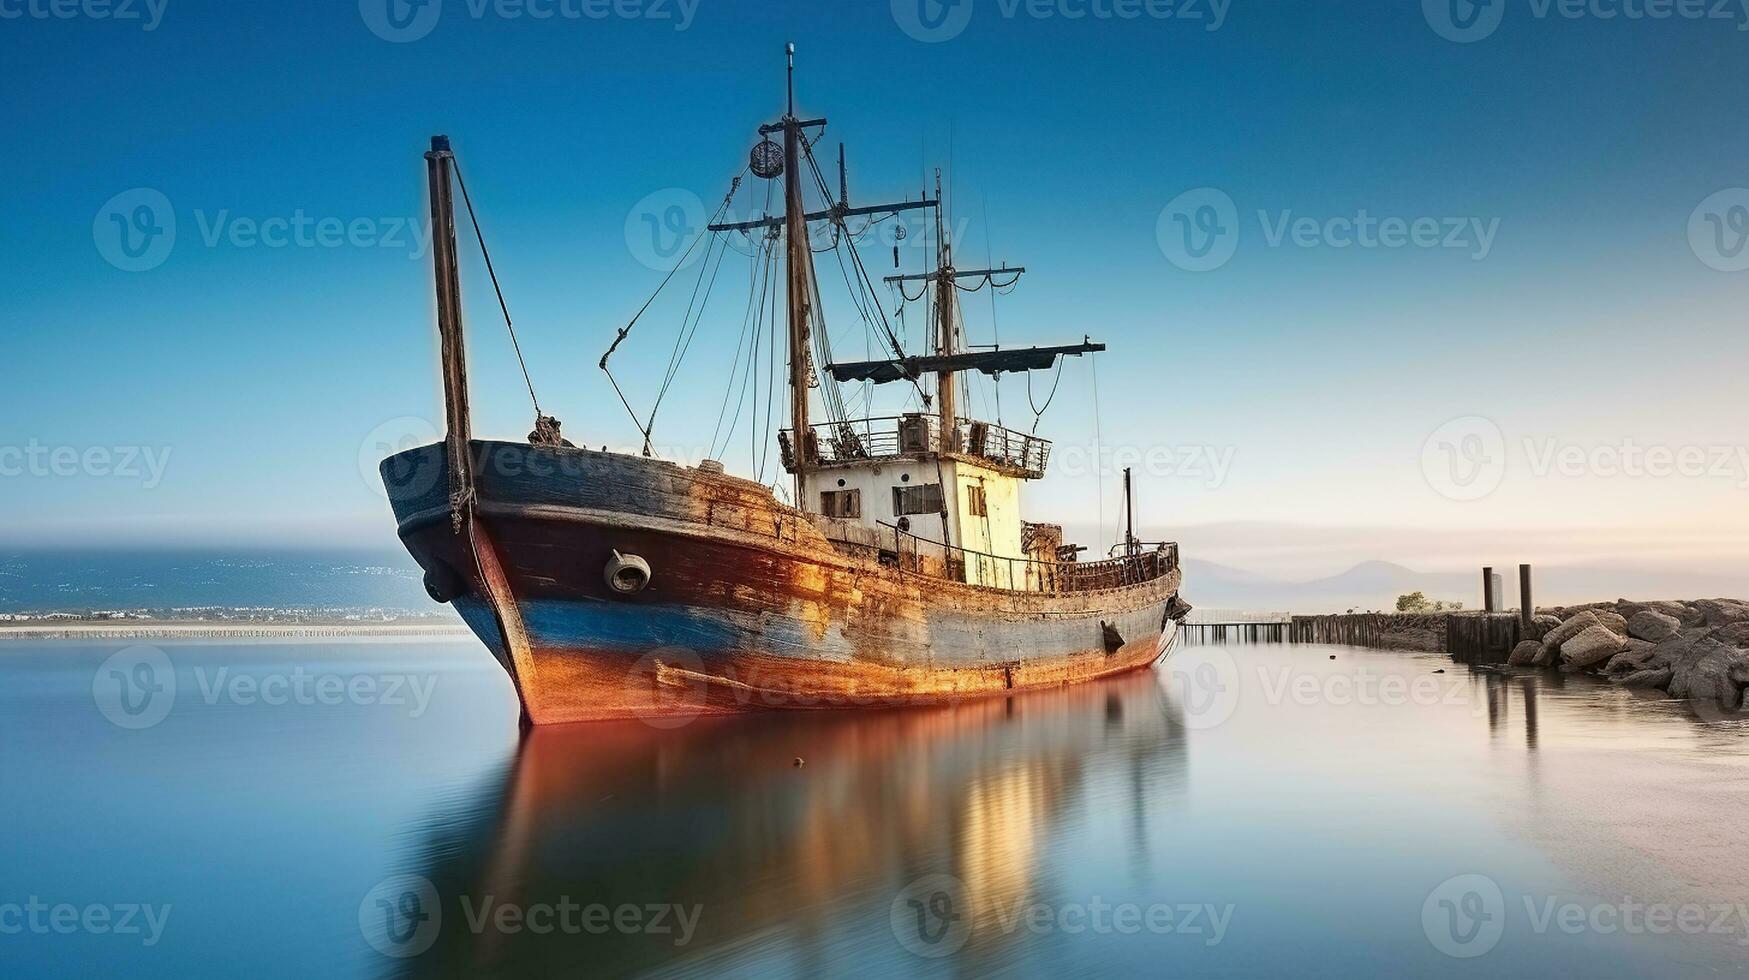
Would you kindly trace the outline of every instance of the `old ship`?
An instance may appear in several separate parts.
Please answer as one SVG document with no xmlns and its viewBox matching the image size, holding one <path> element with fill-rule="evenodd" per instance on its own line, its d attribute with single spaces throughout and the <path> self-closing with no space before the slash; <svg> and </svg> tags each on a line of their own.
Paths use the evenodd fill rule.
<svg viewBox="0 0 1749 980">
<path fill-rule="evenodd" d="M 645 444 L 640 454 L 573 447 L 535 401 L 536 427 L 526 441 L 475 440 L 471 432 L 452 187 L 459 186 L 471 220 L 474 211 L 447 137 L 434 137 L 426 154 L 447 431 L 444 441 L 396 453 L 380 464 L 402 540 L 422 568 L 433 600 L 450 603 L 509 673 L 528 725 L 639 717 L 662 725 L 702 714 L 932 702 L 1077 683 L 1148 666 L 1168 654 L 1185 613 L 1176 544 L 1139 542 L 1131 531 L 1101 559 L 1083 561 L 1058 527 L 1021 519 L 1021 486 L 1044 476 L 1052 445 L 1042 438 L 963 417 L 957 408 L 963 376 L 1049 369 L 1063 358 L 1105 349 L 1091 341 L 1055 347 L 965 350 L 957 314 L 959 291 L 1015 279 L 1023 269 L 959 269 L 943 222 L 939 173 L 933 197 L 877 206 L 850 206 L 840 147 L 838 200 L 833 201 L 812 151 L 826 120 L 797 117 L 793 46 L 789 48 L 789 108 L 779 121 L 759 127 L 760 139 L 709 227 L 705 266 L 721 238 L 744 241 L 769 274 L 772 358 L 786 363 L 789 425 L 774 438 L 796 505 L 781 502 L 768 484 L 730 474 L 714 459 L 690 466 L 655 458 L 649 447 L 655 412 L 637 422 Z M 917 208 L 933 212 L 933 262 L 923 272 L 886 277 L 890 286 L 926 308 L 927 353 L 909 355 L 873 292 L 850 219 L 871 222 Z M 837 362 L 827 346 L 810 228 L 828 236 L 851 283 L 864 288 L 858 309 L 891 357 Z M 913 410 L 886 417 L 848 417 L 839 385 L 871 386 L 893 384 L 914 388 Z M 748 174 L 783 201 L 783 213 L 736 222 L 720 220 Z M 634 317 L 602 358 L 602 368 L 638 320 Z M 779 281 L 786 295 L 781 325 L 776 312 Z M 804 190 L 823 198 L 810 212 Z M 817 397 L 827 420 L 813 420 Z"/>
</svg>

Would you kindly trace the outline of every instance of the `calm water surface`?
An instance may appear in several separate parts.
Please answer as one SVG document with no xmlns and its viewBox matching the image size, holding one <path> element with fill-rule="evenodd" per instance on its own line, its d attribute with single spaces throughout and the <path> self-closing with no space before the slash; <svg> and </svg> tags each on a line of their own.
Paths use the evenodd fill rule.
<svg viewBox="0 0 1749 980">
<path fill-rule="evenodd" d="M 1187 647 L 1157 671 L 1064 691 L 930 709 L 706 719 L 663 730 L 638 722 L 518 733 L 509 683 L 472 641 L 164 645 L 175 684 L 129 688 L 149 651 L 107 662 L 125 644 L 0 646 L 0 975 L 428 977 L 456 975 L 967 976 L 1740 976 L 1749 969 L 1749 727 L 1577 678 L 1475 675 L 1438 657 L 1313 646 Z M 130 906 L 138 934 L 115 931 Z"/>
</svg>

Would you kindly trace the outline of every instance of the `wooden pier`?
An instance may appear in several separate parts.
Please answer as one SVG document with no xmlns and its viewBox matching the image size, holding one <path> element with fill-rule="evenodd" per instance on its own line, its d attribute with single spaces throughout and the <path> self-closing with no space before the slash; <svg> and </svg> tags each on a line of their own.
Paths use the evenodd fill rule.
<svg viewBox="0 0 1749 980">
<path fill-rule="evenodd" d="M 1285 621 L 1234 622 L 1187 622 L 1180 625 L 1180 634 L 1185 642 L 1190 645 L 1209 644 L 1274 643 L 1286 642 L 1293 623 Z"/>
<path fill-rule="evenodd" d="M 1519 565 L 1520 606 L 1517 611 L 1496 611 L 1501 598 L 1492 566 L 1482 568 L 1483 610 L 1428 613 L 1356 613 L 1317 615 L 1200 610 L 1194 621 L 1181 624 L 1181 634 L 1186 644 L 1215 643 L 1311 643 L 1448 653 L 1455 662 L 1475 664 L 1506 664 L 1513 648 L 1524 639 L 1540 639 L 1540 631 L 1535 625 L 1530 564 Z"/>
<path fill-rule="evenodd" d="M 1458 612 L 1429 614 L 1345 614 L 1297 616 L 1277 621 L 1186 622 L 1179 627 L 1186 645 L 1217 644 L 1302 643 L 1445 652 L 1458 662 L 1484 664 L 1504 663 L 1515 645 L 1526 636 L 1519 613 Z"/>
</svg>

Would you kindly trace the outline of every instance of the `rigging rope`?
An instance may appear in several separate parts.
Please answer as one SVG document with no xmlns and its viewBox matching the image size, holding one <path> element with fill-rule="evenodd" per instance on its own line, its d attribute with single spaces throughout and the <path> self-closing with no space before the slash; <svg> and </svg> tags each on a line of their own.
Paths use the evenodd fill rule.
<svg viewBox="0 0 1749 980">
<path fill-rule="evenodd" d="M 515 333 L 505 299 L 494 271 L 493 265 L 463 179 L 459 159 L 452 157 L 457 183 L 461 190 L 465 205 L 503 314 L 512 344 L 537 416 L 537 421 L 543 416 L 535 394 L 533 385 Z"/>
<path fill-rule="evenodd" d="M 737 375 L 741 382 L 741 395 L 735 399 L 735 415 L 728 432 L 722 439 L 724 452 L 737 426 L 745 400 L 747 385 L 751 371 L 752 359 L 748 358 L 748 371 L 742 372 L 742 353 L 751 332 L 753 350 L 757 350 L 764 304 L 764 290 L 769 284 L 769 271 L 773 263 L 774 251 L 763 239 L 758 245 L 758 260 L 754 266 L 749 292 L 749 301 L 736 351 L 731 360 L 731 372 L 710 444 L 711 458 L 717 458 L 718 437 L 722 432 L 723 421 L 728 412 L 729 399 L 734 392 Z"/>
<path fill-rule="evenodd" d="M 655 290 L 623 328 L 619 330 L 614 340 L 598 362 L 598 367 L 606 373 L 616 394 L 644 437 L 646 454 L 649 448 L 649 430 L 641 421 L 607 365 L 609 359 L 673 277 L 685 266 L 688 258 L 701 240 L 706 238 L 708 234 L 700 234 L 689 245 Z M 745 174 L 739 172 L 732 180 L 729 190 L 713 216 L 707 221 L 707 225 L 713 223 L 725 213 Z"/>
<path fill-rule="evenodd" d="M 1103 459 L 1097 374 L 1096 353 L 1088 352 L 1088 359 L 1092 381 L 1092 392 L 1094 409 L 1095 437 L 1095 470 L 1098 499 L 1097 512 L 1100 544 L 1105 542 L 1105 529 L 1103 511 L 1104 502 L 1103 491 Z"/>
<path fill-rule="evenodd" d="M 1027 393 L 1029 405 L 1035 415 L 1035 419 L 1032 427 L 1032 434 L 1036 435 L 1038 425 L 1044 413 L 1049 407 L 1054 398 L 1060 384 L 1064 365 L 1067 361 L 1067 357 L 1059 357 L 1052 387 L 1042 407 L 1036 405 L 1033 398 L 1031 382 L 1032 371 L 1025 372 L 1027 383 Z"/>
</svg>

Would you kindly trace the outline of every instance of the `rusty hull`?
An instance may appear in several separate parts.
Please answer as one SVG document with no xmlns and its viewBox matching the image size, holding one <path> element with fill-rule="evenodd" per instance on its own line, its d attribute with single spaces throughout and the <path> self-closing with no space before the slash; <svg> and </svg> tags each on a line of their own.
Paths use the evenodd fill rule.
<svg viewBox="0 0 1749 980">
<path fill-rule="evenodd" d="M 442 444 L 393 455 L 381 465 L 403 541 L 440 592 L 453 592 L 455 608 L 513 677 L 528 721 L 543 724 L 636 717 L 654 721 L 759 710 L 834 708 L 932 702 L 1065 685 L 1145 667 L 1166 653 L 1176 634 L 1165 608 L 1179 587 L 1179 571 L 1123 588 L 1052 595 L 992 589 L 917 574 L 834 547 L 805 514 L 777 502 L 762 484 L 651 459 L 571 448 L 477 441 L 472 444 L 478 502 L 472 530 L 453 531 Z M 649 587 L 628 596 L 608 588 L 603 570 L 614 551 L 644 557 L 653 569 Z M 1108 643 L 1106 623 L 1117 631 L 1118 643 Z"/>
</svg>

